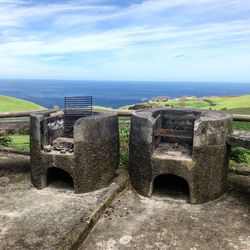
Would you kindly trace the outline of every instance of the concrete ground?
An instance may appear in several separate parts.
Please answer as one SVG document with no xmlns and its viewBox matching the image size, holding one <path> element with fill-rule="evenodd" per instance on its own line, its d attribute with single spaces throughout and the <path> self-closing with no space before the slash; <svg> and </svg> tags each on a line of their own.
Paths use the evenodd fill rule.
<svg viewBox="0 0 250 250">
<path fill-rule="evenodd" d="M 99 216 L 101 212 L 112 199 L 115 195 L 120 187 L 116 181 L 108 187 L 95 192 L 84 194 L 74 194 L 73 190 L 70 186 L 66 186 L 59 181 L 48 187 L 42 190 L 38 190 L 33 187 L 30 180 L 30 174 L 29 157 L 12 154 L 0 153 L 0 250 L 15 249 L 47 249 L 70 249 L 78 244 L 86 235 Z"/>
<path fill-rule="evenodd" d="M 232 249 L 250 250 L 250 188 L 246 188 L 240 191 L 234 190 L 230 191 L 222 197 L 214 201 L 199 205 L 189 205 L 184 197 L 180 196 L 179 199 L 158 194 L 150 198 L 146 198 L 137 194 L 129 188 L 119 195 L 106 210 L 102 217 L 97 223 L 88 237 L 82 245 L 80 249 L 94 250 L 98 249 L 102 250 L 149 249 L 154 249 L 207 250 Z M 250 187 L 250 183 L 250 179 L 244 179 L 246 187 Z M 237 178 L 236 183 L 243 180 Z"/>
<path fill-rule="evenodd" d="M 63 250 L 70 249 L 90 250 L 139 249 L 188 249 L 192 250 L 223 249 L 233 249 L 250 250 L 250 176 L 230 175 L 230 191 L 222 197 L 214 201 L 200 205 L 189 205 L 184 194 L 179 195 L 179 191 L 175 192 L 166 192 L 163 188 L 150 199 L 138 195 L 129 187 L 110 204 L 87 237 L 90 230 L 97 220 L 102 212 L 126 183 L 126 178 L 120 178 L 121 174 L 109 187 L 92 193 L 84 194 L 74 194 L 72 189 L 59 181 L 42 190 L 38 190 L 33 187 L 30 181 L 30 174 L 29 157 L 12 154 L 0 153 L 0 250 L 31 249 L 59 249 Z"/>
</svg>

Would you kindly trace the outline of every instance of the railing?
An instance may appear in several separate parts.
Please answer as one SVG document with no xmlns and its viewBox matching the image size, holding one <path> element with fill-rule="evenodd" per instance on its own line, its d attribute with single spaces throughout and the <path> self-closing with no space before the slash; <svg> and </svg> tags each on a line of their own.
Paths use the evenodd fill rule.
<svg viewBox="0 0 250 250">
<path fill-rule="evenodd" d="M 29 126 L 29 117 L 31 113 L 36 112 L 34 111 L 22 111 L 18 112 L 0 112 L 0 130 L 3 129 L 7 129 L 8 127 L 12 129 L 16 128 L 20 128 L 20 127 L 24 128 L 24 127 L 28 128 Z M 246 122 L 250 122 L 250 115 L 243 115 L 233 114 L 233 120 L 236 121 Z M 118 116 L 125 117 L 130 117 L 133 111 L 131 110 L 112 110 L 116 112 L 117 112 Z"/>
<path fill-rule="evenodd" d="M 0 113 L 0 130 L 6 131 L 23 132 L 27 134 L 29 130 L 30 122 L 29 117 L 31 113 L 36 112 L 34 111 L 22 111 L 20 112 L 6 112 Z M 235 131 L 228 137 L 227 142 L 228 144 L 234 147 L 243 147 L 249 149 L 250 149 L 250 131 Z M 232 115 L 234 121 L 245 122 L 250 122 L 250 115 L 243 115 L 234 114 Z M 112 111 L 116 111 L 119 117 L 130 117 L 133 111 L 131 110 L 114 110 Z M 9 152 L 9 150 L 8 149 L 1 149 L 1 151 L 5 151 Z M 11 152 L 20 153 L 17 149 L 17 151 L 10 150 Z M 27 151 L 25 154 L 29 154 Z M 24 154 L 23 151 L 22 154 Z"/>
<path fill-rule="evenodd" d="M 234 122 L 235 121 L 250 122 L 250 115 L 242 115 L 234 114 L 232 115 L 233 117 Z"/>
</svg>

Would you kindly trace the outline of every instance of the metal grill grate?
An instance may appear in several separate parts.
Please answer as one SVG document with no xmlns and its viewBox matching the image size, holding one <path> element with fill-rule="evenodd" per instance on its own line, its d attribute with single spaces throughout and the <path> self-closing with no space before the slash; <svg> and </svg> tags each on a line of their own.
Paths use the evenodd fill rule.
<svg viewBox="0 0 250 250">
<path fill-rule="evenodd" d="M 64 100 L 64 104 L 65 108 L 64 111 L 65 115 L 64 120 L 64 132 L 65 136 L 73 136 L 73 128 L 75 123 L 79 118 L 94 114 L 93 113 L 92 105 L 92 96 L 76 96 L 72 97 L 65 97 Z"/>
</svg>

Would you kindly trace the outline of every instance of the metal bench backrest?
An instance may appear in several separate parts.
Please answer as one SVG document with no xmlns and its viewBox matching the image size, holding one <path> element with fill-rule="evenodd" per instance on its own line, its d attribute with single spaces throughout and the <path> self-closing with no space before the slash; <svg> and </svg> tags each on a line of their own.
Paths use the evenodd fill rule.
<svg viewBox="0 0 250 250">
<path fill-rule="evenodd" d="M 73 128 L 76 121 L 82 117 L 88 116 L 93 114 L 93 107 L 92 109 L 93 104 L 92 100 L 92 96 L 75 96 L 73 97 L 65 97 L 64 102 L 64 114 L 65 112 L 64 121 L 64 132 L 65 136 L 73 136 Z"/>
</svg>

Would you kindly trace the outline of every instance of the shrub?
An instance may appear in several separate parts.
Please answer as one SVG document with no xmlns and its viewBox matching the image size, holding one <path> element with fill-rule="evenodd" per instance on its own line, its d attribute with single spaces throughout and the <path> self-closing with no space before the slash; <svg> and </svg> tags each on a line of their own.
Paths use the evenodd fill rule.
<svg viewBox="0 0 250 250">
<path fill-rule="evenodd" d="M 242 148 L 236 147 L 238 148 L 233 148 L 231 149 L 230 158 L 238 163 L 247 163 L 248 161 L 248 155 L 250 155 L 249 151 L 243 148 Z"/>
<path fill-rule="evenodd" d="M 123 168 L 127 169 L 128 166 L 129 156 L 127 152 L 122 152 L 121 150 L 120 155 L 120 167 Z"/>
<path fill-rule="evenodd" d="M 136 104 L 132 106 L 131 106 L 127 109 L 132 110 L 134 110 L 145 109 L 154 107 L 150 104 L 146 103 L 141 103 L 143 104 Z"/>
<path fill-rule="evenodd" d="M 125 168 L 127 168 L 128 164 L 129 156 L 129 148 L 128 150 L 129 137 L 130 129 L 128 128 L 120 128 L 120 132 L 119 130 L 120 136 L 120 167 Z"/>
<path fill-rule="evenodd" d="M 0 139 L 0 145 L 4 146 L 5 147 L 9 147 L 13 145 L 13 140 L 8 136 L 1 136 Z"/>
<path fill-rule="evenodd" d="M 211 106 L 216 106 L 216 105 L 213 100 L 207 99 L 208 98 L 203 98 L 203 101 L 206 102 Z"/>
</svg>

